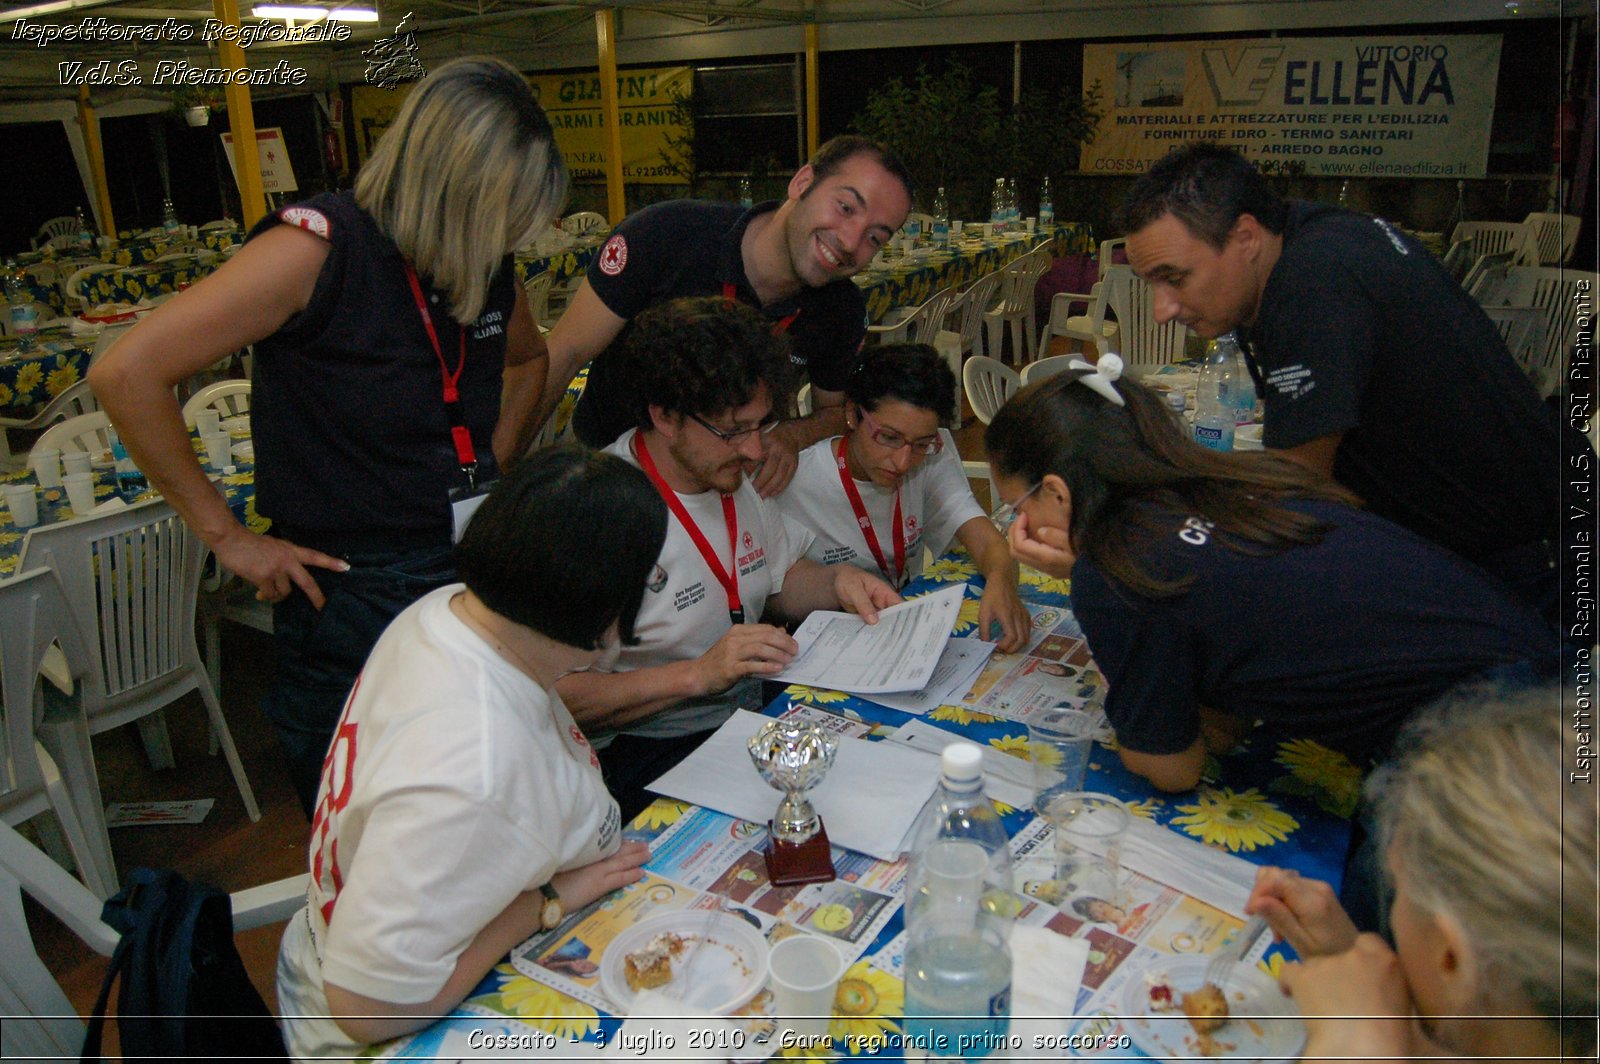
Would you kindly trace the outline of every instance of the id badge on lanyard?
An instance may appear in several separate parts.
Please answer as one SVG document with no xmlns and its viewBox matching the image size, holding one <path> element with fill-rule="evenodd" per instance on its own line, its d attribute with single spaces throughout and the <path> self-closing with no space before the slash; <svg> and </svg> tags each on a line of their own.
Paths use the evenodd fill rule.
<svg viewBox="0 0 1600 1064">
<path fill-rule="evenodd" d="M 452 542 L 459 542 L 470 520 L 487 495 L 492 482 L 478 482 L 475 447 L 465 421 L 458 384 L 466 362 L 466 325 L 460 327 L 459 360 L 453 373 L 448 367 L 416 273 L 408 261 L 406 267 L 408 282 L 441 370 L 443 400 L 449 421 L 452 440 L 459 467 L 465 479 L 465 484 L 451 488 L 448 493 L 452 520 Z"/>
</svg>

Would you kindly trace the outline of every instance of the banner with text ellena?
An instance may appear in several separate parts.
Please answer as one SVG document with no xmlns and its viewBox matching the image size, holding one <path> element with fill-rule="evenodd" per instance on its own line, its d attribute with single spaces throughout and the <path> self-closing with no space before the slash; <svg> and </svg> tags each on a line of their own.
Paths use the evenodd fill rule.
<svg viewBox="0 0 1600 1064">
<path fill-rule="evenodd" d="M 1083 85 L 1099 82 L 1107 105 L 1094 140 L 1081 151 L 1081 171 L 1110 174 L 1142 172 L 1173 147 L 1190 140 L 1213 140 L 1235 148 L 1256 163 L 1322 176 L 1464 178 L 1485 176 L 1502 41 L 1500 35 L 1246 39 L 1085 46 Z"/>
</svg>

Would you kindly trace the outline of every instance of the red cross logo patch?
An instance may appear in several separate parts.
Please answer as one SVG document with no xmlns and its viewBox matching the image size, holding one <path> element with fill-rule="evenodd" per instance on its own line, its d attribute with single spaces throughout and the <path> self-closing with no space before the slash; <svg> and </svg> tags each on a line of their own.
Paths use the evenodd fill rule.
<svg viewBox="0 0 1600 1064">
<path fill-rule="evenodd" d="M 615 276 L 621 273 L 626 264 L 628 252 L 625 238 L 620 233 L 611 237 L 601 250 L 598 260 L 599 270 L 608 276 Z"/>
<path fill-rule="evenodd" d="M 285 223 L 299 227 L 325 239 L 329 239 L 330 225 L 328 218 L 321 212 L 314 209 L 302 207 L 290 207 L 280 211 L 279 216 Z"/>
<path fill-rule="evenodd" d="M 752 549 L 754 545 L 752 532 L 746 530 L 743 535 L 743 544 L 746 551 L 748 551 Z"/>
</svg>

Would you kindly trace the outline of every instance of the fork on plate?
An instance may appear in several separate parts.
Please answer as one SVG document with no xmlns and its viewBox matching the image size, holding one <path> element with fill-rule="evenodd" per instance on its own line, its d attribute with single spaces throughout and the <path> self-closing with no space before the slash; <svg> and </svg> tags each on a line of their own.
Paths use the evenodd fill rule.
<svg viewBox="0 0 1600 1064">
<path fill-rule="evenodd" d="M 1253 917 L 1241 928 L 1240 932 L 1211 958 L 1204 972 L 1203 980 L 1222 989 L 1234 965 L 1240 961 L 1267 926 L 1264 918 L 1258 915 Z"/>
</svg>

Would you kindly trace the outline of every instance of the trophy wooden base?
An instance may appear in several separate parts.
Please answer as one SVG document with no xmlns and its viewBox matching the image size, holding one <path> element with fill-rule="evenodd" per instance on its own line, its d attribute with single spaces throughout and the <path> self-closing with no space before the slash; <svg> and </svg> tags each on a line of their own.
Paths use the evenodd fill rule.
<svg viewBox="0 0 1600 1064">
<path fill-rule="evenodd" d="M 768 821 L 768 843 L 764 851 L 765 866 L 770 882 L 778 887 L 832 881 L 837 877 L 830 854 L 830 846 L 825 827 L 819 823 L 817 834 L 800 844 L 779 839 L 773 833 L 772 821 Z"/>
</svg>

